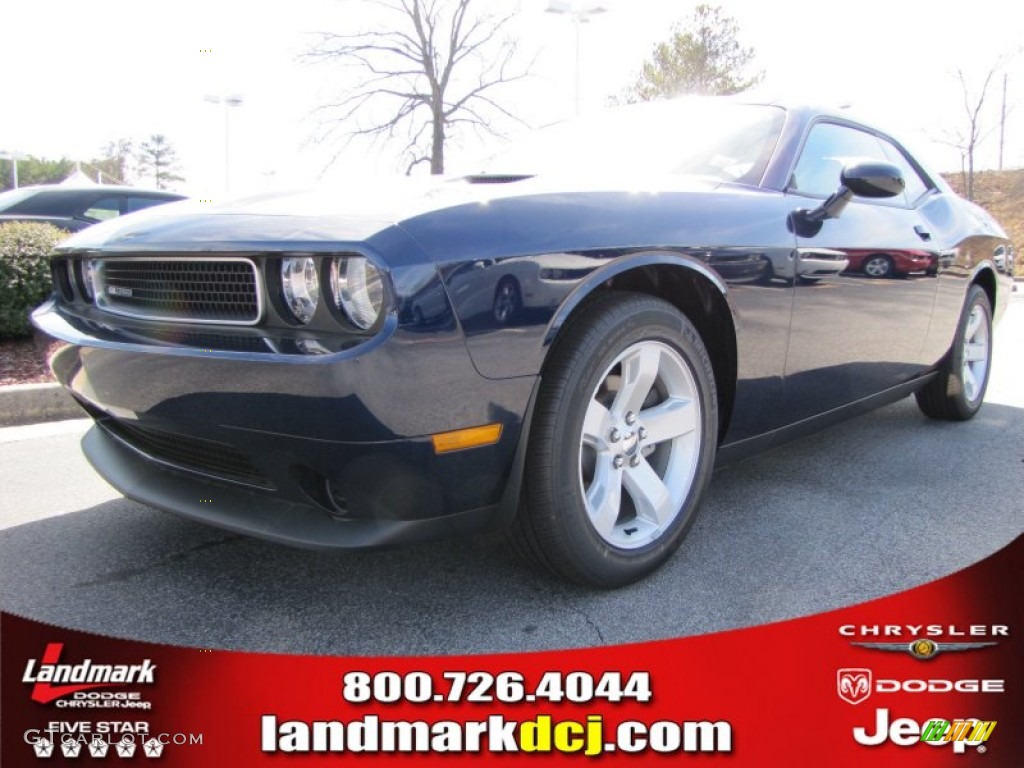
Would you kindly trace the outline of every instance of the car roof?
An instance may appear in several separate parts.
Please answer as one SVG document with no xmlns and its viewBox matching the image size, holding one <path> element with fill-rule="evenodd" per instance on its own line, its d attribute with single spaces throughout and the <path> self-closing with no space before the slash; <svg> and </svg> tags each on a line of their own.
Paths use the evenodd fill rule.
<svg viewBox="0 0 1024 768">
<path fill-rule="evenodd" d="M 20 187 L 17 191 L 28 193 L 7 206 L 0 208 L 0 213 L 23 214 L 70 217 L 76 215 L 82 206 L 109 196 L 129 196 L 172 201 L 185 199 L 184 195 L 158 190 L 143 189 L 127 186 L 99 185 L 92 187 L 63 187 L 56 185 L 34 185 L 26 187 Z"/>
</svg>

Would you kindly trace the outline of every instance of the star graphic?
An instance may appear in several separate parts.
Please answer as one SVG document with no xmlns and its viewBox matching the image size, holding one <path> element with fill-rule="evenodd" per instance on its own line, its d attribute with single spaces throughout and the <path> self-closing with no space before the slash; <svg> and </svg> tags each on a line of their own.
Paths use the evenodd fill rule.
<svg viewBox="0 0 1024 768">
<path fill-rule="evenodd" d="M 45 737 L 36 741 L 33 748 L 38 758 L 48 758 L 52 756 L 53 748 L 53 742 Z"/>
<path fill-rule="evenodd" d="M 61 743 L 61 749 L 65 758 L 75 758 L 79 757 L 82 745 L 79 741 L 69 740 Z"/>
<path fill-rule="evenodd" d="M 91 757 L 100 758 L 106 757 L 109 749 L 109 744 L 97 735 L 89 745 L 89 750 Z"/>
<path fill-rule="evenodd" d="M 118 742 L 116 746 L 118 757 L 127 758 L 133 757 L 136 750 L 136 745 L 134 741 L 124 740 Z"/>
<path fill-rule="evenodd" d="M 145 751 L 145 755 L 148 757 L 160 757 L 164 748 L 164 744 L 159 741 L 155 738 L 151 738 L 144 743 Z"/>
</svg>

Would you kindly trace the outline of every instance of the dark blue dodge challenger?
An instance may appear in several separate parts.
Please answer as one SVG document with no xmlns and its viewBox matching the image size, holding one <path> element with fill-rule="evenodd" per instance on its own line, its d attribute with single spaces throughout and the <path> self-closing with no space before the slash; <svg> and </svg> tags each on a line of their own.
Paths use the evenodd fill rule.
<svg viewBox="0 0 1024 768">
<path fill-rule="evenodd" d="M 386 188 L 355 182 L 341 190 L 256 198 L 209 208 L 182 202 L 95 227 L 62 244 L 53 261 L 55 293 L 33 316 L 38 328 L 67 343 L 52 361 L 55 374 L 96 422 L 82 444 L 95 469 L 130 498 L 226 528 L 294 545 L 333 548 L 378 546 L 505 525 L 519 550 L 562 577 L 603 588 L 625 584 L 650 572 L 669 557 L 686 534 L 715 465 L 912 393 L 929 417 L 969 419 L 981 405 L 991 364 L 993 319 L 1004 309 L 1006 288 L 993 257 L 1010 249 L 1005 233 L 984 211 L 958 197 L 890 137 L 838 114 L 769 104 L 681 100 L 628 108 L 544 129 L 468 176 L 409 180 Z M 919 270 L 881 280 L 849 266 L 867 257 L 917 265 Z"/>
</svg>

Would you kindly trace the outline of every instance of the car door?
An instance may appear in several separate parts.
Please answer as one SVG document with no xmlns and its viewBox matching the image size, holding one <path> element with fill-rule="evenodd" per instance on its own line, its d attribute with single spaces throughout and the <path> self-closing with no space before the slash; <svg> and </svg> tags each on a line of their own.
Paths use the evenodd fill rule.
<svg viewBox="0 0 1024 768">
<path fill-rule="evenodd" d="M 938 256 L 931 241 L 930 225 L 916 207 L 929 196 L 931 184 L 894 143 L 854 124 L 821 120 L 810 126 L 786 190 L 796 208 L 813 208 L 839 188 L 842 166 L 858 160 L 886 161 L 900 166 L 907 184 L 903 195 L 885 200 L 855 198 L 838 217 L 797 233 L 794 273 L 796 287 L 785 376 L 786 399 L 797 418 L 804 418 L 863 398 L 912 379 L 931 361 L 924 360 L 924 344 L 935 299 Z"/>
</svg>

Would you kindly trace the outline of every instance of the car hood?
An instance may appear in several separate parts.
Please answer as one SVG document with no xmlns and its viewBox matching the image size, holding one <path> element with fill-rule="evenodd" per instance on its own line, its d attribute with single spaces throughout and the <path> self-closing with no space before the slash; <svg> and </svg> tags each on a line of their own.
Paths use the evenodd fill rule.
<svg viewBox="0 0 1024 768">
<path fill-rule="evenodd" d="M 354 180 L 344 185 L 273 193 L 215 203 L 194 199 L 163 205 L 99 224 L 63 242 L 61 251 L 198 249 L 265 248 L 271 243 L 282 249 L 342 242 L 364 241 L 397 224 L 434 212 L 470 205 L 483 207 L 497 201 L 514 198 L 577 195 L 606 192 L 655 193 L 662 191 L 710 191 L 721 185 L 719 180 L 673 176 L 602 179 L 513 176 L 492 176 L 432 177 Z"/>
</svg>

